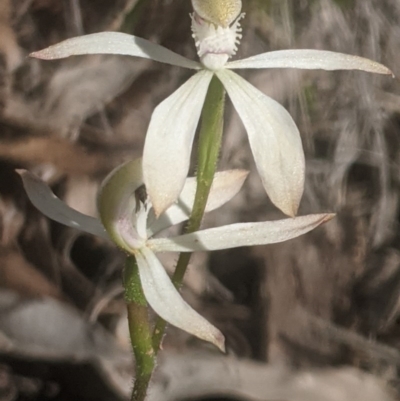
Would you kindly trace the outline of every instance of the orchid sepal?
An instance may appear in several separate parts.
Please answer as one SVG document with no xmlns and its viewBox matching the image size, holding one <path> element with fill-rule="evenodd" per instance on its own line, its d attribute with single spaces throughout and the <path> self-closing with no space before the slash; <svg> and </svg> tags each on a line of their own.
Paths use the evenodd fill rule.
<svg viewBox="0 0 400 401">
<path fill-rule="evenodd" d="M 148 226 L 148 236 L 150 237 L 169 227 L 185 221 L 189 218 L 194 202 L 197 185 L 197 181 L 195 177 L 188 177 L 176 203 L 169 208 L 157 220 L 150 211 Z M 247 170 L 236 169 L 238 170 L 231 170 L 216 172 L 211 188 L 205 210 L 206 213 L 214 210 L 222 206 L 233 198 L 241 189 L 249 173 Z"/>
<path fill-rule="evenodd" d="M 164 47 L 141 38 L 131 35 L 119 32 L 100 32 L 72 38 L 63 41 L 42 50 L 31 53 L 30 57 L 46 60 L 52 60 L 65 58 L 77 55 L 100 54 L 109 54 L 124 55 L 144 58 L 176 66 L 197 70 L 201 69 L 200 63 L 188 59 Z"/>
<path fill-rule="evenodd" d="M 213 76 L 212 72 L 204 70 L 194 75 L 171 95 L 156 107 L 153 113 L 148 130 L 143 153 L 143 163 L 144 181 L 155 212 L 158 216 L 170 207 L 177 199 L 183 188 L 189 169 L 191 150 L 195 133 L 200 117 L 209 84 Z"/>
<path fill-rule="evenodd" d="M 363 57 L 341 53 L 330 51 L 310 49 L 293 49 L 289 50 L 281 50 L 268 52 L 260 54 L 244 59 L 227 62 L 226 69 L 250 69 L 273 68 L 317 69 L 332 71 L 335 70 L 358 70 L 367 72 L 394 76 L 393 72 L 388 68 L 382 64 L 372 60 Z"/>
<path fill-rule="evenodd" d="M 66 226 L 80 230 L 85 232 L 105 239 L 109 239 L 109 236 L 101 223 L 98 219 L 81 213 L 70 207 L 56 196 L 51 190 L 45 182 L 35 175 L 24 169 L 17 169 L 17 173 L 21 176 L 25 191 L 33 205 L 43 214 L 55 221 Z"/>
<path fill-rule="evenodd" d="M 223 352 L 225 351 L 225 338 L 221 332 L 185 302 L 171 281 L 164 268 L 154 253 L 149 248 L 145 247 L 136 252 L 136 259 L 139 270 L 139 274 L 144 294 L 150 305 L 158 315 L 171 324 L 199 338 L 214 344 Z"/>
<path fill-rule="evenodd" d="M 153 251 L 158 252 L 172 251 L 177 252 L 204 251 L 210 251 L 240 247 L 245 246 L 251 246 L 264 245 L 282 242 L 295 238 L 312 230 L 333 218 L 335 214 L 327 213 L 302 216 L 274 221 L 247 223 L 240 223 L 202 230 L 189 234 L 179 236 L 172 238 L 158 238 L 150 239 L 147 244 Z"/>
<path fill-rule="evenodd" d="M 295 217 L 304 190 L 305 164 L 304 154 L 300 134 L 297 127 L 289 113 L 278 103 L 261 92 L 248 82 L 232 71 L 223 70 L 216 73 L 227 92 L 247 131 L 256 166 L 265 189 L 272 202 L 287 215 Z"/>
</svg>

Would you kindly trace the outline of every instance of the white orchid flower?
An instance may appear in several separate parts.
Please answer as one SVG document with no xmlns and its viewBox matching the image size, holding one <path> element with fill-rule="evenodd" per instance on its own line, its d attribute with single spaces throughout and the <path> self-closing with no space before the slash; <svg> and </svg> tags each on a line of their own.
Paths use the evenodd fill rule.
<svg viewBox="0 0 400 401">
<path fill-rule="evenodd" d="M 115 32 L 97 33 L 70 39 L 40 51 L 32 53 L 33 57 L 50 60 L 85 54 L 116 54 L 140 57 L 199 71 L 154 110 L 149 127 L 144 148 L 143 163 L 145 184 L 156 214 L 160 214 L 173 204 L 181 192 L 189 168 L 191 148 L 208 87 L 213 75 L 217 76 L 224 86 L 247 131 L 256 166 L 264 187 L 272 202 L 286 214 L 293 217 L 296 213 L 303 192 L 305 163 L 300 134 L 292 118 L 282 106 L 232 71 L 236 69 L 287 68 L 336 70 L 360 70 L 382 74 L 392 74 L 388 68 L 376 62 L 360 57 L 327 51 L 311 50 L 285 50 L 268 52 L 241 60 L 228 62 L 229 58 L 235 54 L 241 37 L 240 19 L 245 15 L 241 13 L 241 0 L 192 0 L 194 11 L 191 17 L 193 34 L 200 59 L 200 63 L 185 58 L 161 46 L 131 35 Z"/>
<path fill-rule="evenodd" d="M 176 204 L 169 208 L 159 219 L 155 219 L 153 209 L 143 185 L 142 163 L 140 159 L 126 163 L 113 171 L 103 182 L 98 198 L 98 209 L 100 220 L 82 214 L 68 206 L 53 194 L 48 186 L 36 176 L 24 170 L 19 170 L 27 193 L 31 201 L 43 214 L 60 223 L 105 238 L 109 238 L 127 253 L 135 256 L 145 297 L 156 313 L 171 324 L 217 346 L 224 350 L 224 338 L 221 332 L 190 307 L 181 297 L 168 276 L 155 253 L 168 251 L 179 252 L 187 252 L 226 249 L 236 247 L 257 245 L 282 242 L 306 233 L 331 218 L 332 214 L 318 214 L 270 222 L 242 223 L 202 230 L 193 233 L 169 238 L 153 238 L 155 234 L 175 224 L 187 220 L 193 205 L 197 183 L 194 178 L 187 179 Z M 216 174 L 205 211 L 214 210 L 229 201 L 240 189 L 247 175 L 245 170 L 232 170 Z"/>
</svg>

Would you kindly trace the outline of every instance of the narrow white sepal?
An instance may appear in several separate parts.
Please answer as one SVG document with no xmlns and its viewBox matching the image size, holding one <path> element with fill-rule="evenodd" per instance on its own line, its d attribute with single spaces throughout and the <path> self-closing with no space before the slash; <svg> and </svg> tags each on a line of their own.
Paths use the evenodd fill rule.
<svg viewBox="0 0 400 401">
<path fill-rule="evenodd" d="M 45 49 L 31 53 L 30 56 L 36 58 L 48 60 L 59 59 L 75 55 L 98 54 L 109 54 L 133 56 L 149 59 L 160 62 L 190 69 L 202 69 L 200 63 L 190 60 L 159 45 L 144 39 L 120 32 L 101 32 L 68 39 Z"/>
<path fill-rule="evenodd" d="M 146 299 L 155 312 L 166 321 L 175 326 L 199 338 L 212 343 L 218 347 L 221 351 L 225 351 L 223 334 L 200 315 L 185 302 L 171 281 L 165 270 L 156 256 L 150 249 L 143 247 L 135 255 L 138 266 L 140 278 L 144 294 Z"/>
<path fill-rule="evenodd" d="M 85 215 L 71 208 L 58 198 L 54 194 L 44 181 L 33 174 L 25 170 L 17 170 L 22 179 L 25 190 L 32 204 L 42 213 L 49 218 L 66 226 L 78 229 L 87 233 L 92 234 L 109 240 L 109 237 L 104 228 L 99 220 L 93 217 Z"/>
<path fill-rule="evenodd" d="M 329 51 L 325 51 L 310 49 L 295 49 L 291 50 L 284 50 L 274 51 L 256 55 L 248 58 L 227 63 L 226 68 L 233 69 L 248 69 L 271 68 L 286 68 L 309 69 L 338 70 L 360 70 L 375 73 L 393 75 L 393 73 L 385 66 L 379 63 L 369 59 L 357 56 Z"/>
<path fill-rule="evenodd" d="M 176 201 L 183 188 L 188 173 L 190 162 L 190 156 L 194 137 L 210 81 L 213 75 L 211 71 L 200 71 L 192 77 L 165 100 L 157 106 L 152 115 L 145 141 L 143 156 L 143 172 L 146 189 L 157 217 Z"/>
<path fill-rule="evenodd" d="M 234 72 L 227 70 L 221 70 L 216 73 L 223 84 L 246 129 L 256 165 L 264 187 L 272 202 L 287 215 L 295 216 L 303 193 L 305 174 L 305 163 L 300 134 L 296 125 L 289 113 L 278 103 L 261 92 Z"/>
<path fill-rule="evenodd" d="M 149 237 L 171 226 L 187 220 L 192 210 L 197 186 L 197 182 L 195 177 L 189 177 L 186 181 L 183 189 L 178 199 L 177 203 L 173 204 L 170 208 L 151 224 L 148 234 Z M 247 170 L 229 170 L 227 171 L 217 172 L 214 177 L 213 183 L 210 192 L 205 211 L 208 212 L 217 209 L 233 198 L 240 190 L 248 174 Z"/>
<path fill-rule="evenodd" d="M 250 223 L 241 223 L 203 230 L 173 238 L 161 238 L 149 240 L 147 244 L 150 248 L 156 252 L 173 251 L 180 252 L 203 251 L 209 251 L 234 248 L 244 246 L 250 246 L 272 244 L 286 241 L 304 234 L 312 230 L 321 224 L 328 221 L 334 217 L 334 214 L 316 214 L 274 221 Z"/>
</svg>

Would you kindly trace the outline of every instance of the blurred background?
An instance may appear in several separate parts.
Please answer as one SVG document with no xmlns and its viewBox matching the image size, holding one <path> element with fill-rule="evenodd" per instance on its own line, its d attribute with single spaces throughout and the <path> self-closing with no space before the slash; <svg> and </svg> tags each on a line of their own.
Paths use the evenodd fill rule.
<svg viewBox="0 0 400 401">
<path fill-rule="evenodd" d="M 281 70 L 245 71 L 241 74 L 289 110 L 301 132 L 307 160 L 306 190 L 299 213 L 337 212 L 337 219 L 300 238 L 282 244 L 195 255 L 191 262 L 183 291 L 184 297 L 226 335 L 228 356 L 172 327 L 168 329 L 149 400 L 330 401 L 399 400 L 400 330 L 400 237 L 399 217 L 400 183 L 400 87 L 398 79 L 359 72 L 337 72 Z M 70 37 L 107 30 L 124 31 L 156 42 L 192 59 L 197 58 L 190 30 L 190 0 L 0 0 L 0 400 L 120 401 L 128 398 L 133 370 L 121 284 L 123 256 L 109 243 L 49 221 L 30 204 L 15 169 L 26 168 L 44 178 L 59 197 L 80 211 L 95 216 L 96 191 L 102 179 L 116 164 L 140 156 L 151 111 L 193 73 L 189 70 L 121 56 L 85 56 L 50 62 L 26 58 L 29 53 Z M 243 0 L 243 38 L 238 58 L 272 50 L 292 48 L 322 49 L 360 55 L 383 63 L 400 76 L 400 2 L 396 0 Z M 248 168 L 251 172 L 242 192 L 229 204 L 206 219 L 204 226 L 282 218 L 267 198 L 256 173 L 244 128 L 228 101 L 223 148 L 219 168 Z M 165 267 L 171 272 L 177 255 L 162 256 Z"/>
</svg>

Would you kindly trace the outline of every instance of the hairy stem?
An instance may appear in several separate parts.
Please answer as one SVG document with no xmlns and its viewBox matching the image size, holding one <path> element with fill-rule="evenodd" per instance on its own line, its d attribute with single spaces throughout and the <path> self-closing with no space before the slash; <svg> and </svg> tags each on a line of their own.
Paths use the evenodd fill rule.
<svg viewBox="0 0 400 401">
<path fill-rule="evenodd" d="M 145 401 L 147 390 L 155 366 L 155 355 L 152 344 L 152 328 L 149 322 L 148 309 L 147 303 L 143 293 L 136 263 L 135 257 L 129 256 L 126 261 L 124 276 L 125 298 L 127 304 L 128 320 L 131 343 L 135 358 L 135 378 L 131 401 Z"/>
</svg>

